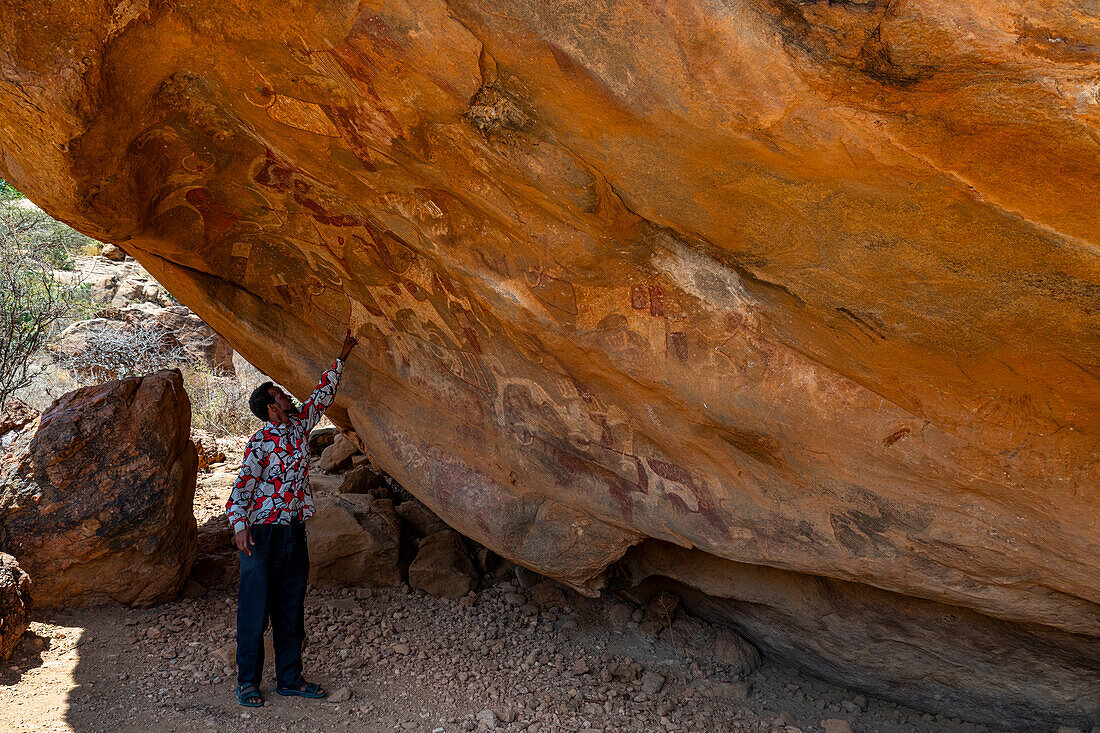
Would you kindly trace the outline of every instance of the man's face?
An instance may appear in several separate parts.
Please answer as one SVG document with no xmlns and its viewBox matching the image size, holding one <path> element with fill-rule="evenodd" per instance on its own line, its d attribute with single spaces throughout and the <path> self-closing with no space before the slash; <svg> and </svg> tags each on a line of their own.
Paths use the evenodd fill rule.
<svg viewBox="0 0 1100 733">
<path fill-rule="evenodd" d="M 278 387 L 273 386 L 269 388 L 269 394 L 271 394 L 274 400 L 271 411 L 273 417 L 279 417 L 284 418 L 294 411 L 294 406 L 290 397 L 285 391 Z M 277 415 L 273 414 L 276 412 L 280 413 Z"/>
</svg>

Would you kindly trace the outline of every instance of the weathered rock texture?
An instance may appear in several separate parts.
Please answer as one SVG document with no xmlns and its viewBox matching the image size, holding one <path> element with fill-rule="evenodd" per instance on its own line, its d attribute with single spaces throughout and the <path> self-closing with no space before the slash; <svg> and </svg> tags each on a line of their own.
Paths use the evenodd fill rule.
<svg viewBox="0 0 1100 733">
<path fill-rule="evenodd" d="M 35 420 L 38 416 L 38 411 L 16 398 L 9 398 L 4 405 L 0 407 L 0 451 L 6 450 L 9 445 L 13 442 L 19 430 Z"/>
<path fill-rule="evenodd" d="M 28 574 L 23 571 L 14 557 L 5 553 L 0 553 L 0 660 L 7 660 L 29 626 L 29 616 L 32 604 L 32 582 Z"/>
<path fill-rule="evenodd" d="M 1097 234 L 1100 174 L 1097 8 L 1085 2 L 747 0 L 741 3 L 428 0 L 314 5 L 194 2 L 27 6 L 3 0 L 0 27 L 0 172 L 50 212 L 92 235 L 118 243 L 256 364 L 303 395 L 332 356 L 349 318 L 362 336 L 331 417 L 357 432 L 373 459 L 455 528 L 522 564 L 591 592 L 629 547 L 648 537 L 746 566 L 765 566 L 958 609 L 957 617 L 1042 631 L 1068 650 L 1095 648 L 1100 632 L 1097 436 L 1100 428 Z M 1067 686 L 1029 693 L 1026 669 L 999 690 L 1003 708 L 959 670 L 959 712 L 989 719 L 1022 706 L 1047 720 L 1097 721 L 1097 703 Z M 853 682 L 939 709 L 932 659 L 903 654 L 892 661 L 845 655 L 791 632 L 790 646 L 849 666 Z M 1081 654 L 1064 653 L 1062 670 L 1096 678 Z M 850 620 L 867 638 L 883 632 L 875 617 Z"/>
<path fill-rule="evenodd" d="M 425 537 L 420 541 L 417 553 L 409 568 L 409 583 L 415 589 L 421 590 L 438 597 L 459 598 L 477 586 L 477 574 L 469 555 L 464 541 L 460 535 L 453 531 L 445 529 Z"/>
<path fill-rule="evenodd" d="M 401 536 L 401 527 L 390 500 L 359 494 L 339 496 L 320 496 L 315 499 L 316 513 L 308 524 L 308 546 L 310 558 L 310 582 L 316 585 L 352 585 L 378 587 L 396 586 L 401 580 L 399 561 Z"/>
<path fill-rule="evenodd" d="M 0 462 L 0 550 L 12 554 L 34 580 L 36 607 L 69 607 L 108 599 L 143 608 L 173 598 L 185 581 L 196 553 L 196 524 L 192 509 L 196 478 L 196 451 L 189 439 L 190 406 L 179 371 L 166 371 L 75 390 L 55 401 L 38 420 L 24 428 Z"/>
</svg>

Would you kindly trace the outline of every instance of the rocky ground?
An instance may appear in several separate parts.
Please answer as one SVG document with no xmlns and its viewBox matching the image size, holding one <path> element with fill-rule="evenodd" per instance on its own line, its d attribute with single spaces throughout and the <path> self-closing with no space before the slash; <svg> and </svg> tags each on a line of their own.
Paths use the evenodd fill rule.
<svg viewBox="0 0 1100 733">
<path fill-rule="evenodd" d="M 311 588 L 307 603 L 308 644 L 305 654 L 309 678 L 321 682 L 332 693 L 325 702 L 275 696 L 270 677 L 262 687 L 268 704 L 252 711 L 238 706 L 233 698 L 235 597 L 230 583 L 206 591 L 193 583 L 180 599 L 146 611 L 110 606 L 38 615 L 14 656 L 0 670 L 0 718 L 10 731 L 256 731 L 331 731 L 466 731 L 486 729 L 509 731 L 794 731 L 859 732 L 984 731 L 988 728 L 933 716 L 807 677 L 792 668 L 766 661 L 748 676 L 716 662 L 687 632 L 709 627 L 688 618 L 665 624 L 645 623 L 644 611 L 609 598 L 589 599 L 542 583 L 522 572 L 500 580 L 482 579 L 482 587 L 457 600 L 439 599 L 407 588 Z M 239 458 L 231 454 L 202 475 L 194 506 L 201 525 L 221 513 L 232 473 L 227 466 Z"/>
<path fill-rule="evenodd" d="M 301 731 L 364 730 L 464 731 L 492 728 L 508 731 L 848 731 L 915 731 L 982 731 L 986 728 L 943 720 L 802 676 L 792 668 L 766 663 L 745 681 L 727 673 L 722 667 L 689 656 L 673 645 L 634 632 L 618 633 L 608 620 L 611 602 L 570 597 L 564 608 L 535 610 L 513 598 L 520 588 L 501 583 L 453 602 L 399 589 L 312 590 L 307 607 L 307 670 L 332 692 L 327 702 L 275 696 L 271 679 L 262 687 L 268 702 L 262 709 L 246 710 L 234 702 L 232 660 L 235 599 L 231 593 L 214 593 L 143 611 L 109 607 L 46 616 L 33 624 L 28 639 L 0 676 L 0 710 L 13 731 L 254 731 L 259 720 L 263 730 Z"/>
</svg>

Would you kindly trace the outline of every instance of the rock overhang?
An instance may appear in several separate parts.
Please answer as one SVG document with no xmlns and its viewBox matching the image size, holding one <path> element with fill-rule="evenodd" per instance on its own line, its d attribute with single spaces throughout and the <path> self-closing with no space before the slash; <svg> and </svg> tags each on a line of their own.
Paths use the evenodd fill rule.
<svg viewBox="0 0 1100 733">
<path fill-rule="evenodd" d="M 1096 16 L 1067 6 L 759 1 L 732 7 L 699 4 L 400 2 L 302 9 L 209 3 L 82 9 L 61 34 L 62 13 L 6 13 L 1 172 L 54 215 L 124 248 L 262 369 L 303 393 L 327 363 L 350 319 L 362 337 L 333 416 L 360 436 L 381 465 L 454 526 L 503 554 L 591 592 L 628 548 L 649 537 L 729 560 L 844 580 L 1090 639 L 1100 635 L 1096 526 L 1098 404 L 1097 253 L 1092 218 L 1099 197 L 1095 76 Z"/>
</svg>

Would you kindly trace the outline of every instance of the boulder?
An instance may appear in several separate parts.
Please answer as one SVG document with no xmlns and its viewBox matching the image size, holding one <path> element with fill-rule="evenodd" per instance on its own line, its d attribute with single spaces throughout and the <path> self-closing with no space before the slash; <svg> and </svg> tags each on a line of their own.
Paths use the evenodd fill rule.
<svg viewBox="0 0 1100 733">
<path fill-rule="evenodd" d="M 125 308 L 134 303 L 143 302 L 143 297 L 144 289 L 147 284 L 147 280 L 138 276 L 128 276 L 119 283 L 111 302 L 112 307 L 121 309 Z"/>
<path fill-rule="evenodd" d="M 88 296 L 91 303 L 108 304 L 112 302 L 119 286 L 118 276 L 114 274 L 101 274 L 85 281 L 88 288 Z"/>
<path fill-rule="evenodd" d="M 710 656 L 713 661 L 731 668 L 740 674 L 749 674 L 761 665 L 761 658 L 759 652 L 741 636 L 726 628 L 720 628 L 715 631 L 713 642 L 710 648 Z"/>
<path fill-rule="evenodd" d="M 126 253 L 114 244 L 106 243 L 102 247 L 100 251 L 101 256 L 111 261 L 120 262 L 124 261 L 127 257 Z"/>
<path fill-rule="evenodd" d="M 339 429 L 333 427 L 328 427 L 324 428 L 317 428 L 312 431 L 308 440 L 308 444 L 310 455 L 315 457 L 319 457 L 324 449 L 332 445 L 336 438 L 340 434 Z"/>
<path fill-rule="evenodd" d="M 224 462 L 226 458 L 226 454 L 219 445 L 215 437 L 204 431 L 192 431 L 191 438 L 196 447 L 198 472 L 206 471 L 212 464 Z"/>
<path fill-rule="evenodd" d="M 186 579 L 196 552 L 196 524 L 192 509 L 196 480 L 197 453 L 190 439 L 190 405 L 179 371 L 171 370 L 79 389 L 62 396 L 21 432 L 7 454 L 0 458 L 0 549 L 13 555 L 35 581 L 35 604 L 39 607 L 68 607 L 109 600 L 143 608 L 174 598 Z"/>
<path fill-rule="evenodd" d="M 14 441 L 19 431 L 38 417 L 38 411 L 16 398 L 12 397 L 7 400 L 0 412 L 0 452 L 5 451 Z"/>
<path fill-rule="evenodd" d="M 117 241 L 259 369 L 303 397 L 337 351 L 349 321 L 361 339 L 329 419 L 359 436 L 378 465 L 470 539 L 589 595 L 604 587 L 627 552 L 649 541 L 675 544 L 726 562 L 792 573 L 782 611 L 758 612 L 746 637 L 824 675 L 969 720 L 1019 727 L 1004 711 L 1027 708 L 1023 725 L 1092 727 L 1100 704 L 1004 658 L 997 692 L 986 686 L 996 660 L 950 668 L 938 655 L 872 653 L 852 630 L 875 634 L 884 615 L 867 603 L 835 628 L 799 611 L 802 592 L 824 578 L 860 598 L 888 592 L 899 639 L 924 636 L 930 602 L 967 621 L 950 636 L 978 650 L 989 621 L 1061 636 L 1058 679 L 1096 680 L 1083 662 L 1100 640 L 1100 507 L 1091 488 L 1100 484 L 1100 331 L 1096 328 L 1100 193 L 1095 2 L 765 0 L 655 3 L 559 0 L 428 0 L 338 4 L 324 13 L 301 13 L 293 3 L 197 1 L 130 10 L 115 3 L 21 3 L 0 16 L 5 82 L 22 91 L 0 95 L 0 173 L 51 214 L 102 240 Z M 735 616 L 743 589 L 725 585 L 721 616 Z M 678 575 L 688 588 L 716 590 L 710 577 Z"/>
<path fill-rule="evenodd" d="M 11 431 L 18 431 L 36 419 L 39 415 L 38 411 L 17 398 L 9 397 L 0 410 L 0 437 Z"/>
<path fill-rule="evenodd" d="M 175 305 L 153 310 L 152 315 L 180 344 L 190 360 L 203 364 L 213 372 L 223 376 L 231 376 L 235 374 L 233 359 L 233 350 L 229 342 L 185 306 Z"/>
<path fill-rule="evenodd" d="M 15 558 L 5 553 L 0 552 L 0 660 L 7 660 L 29 626 L 29 613 L 31 609 L 31 597 L 32 583 L 29 575 L 21 569 Z"/>
<path fill-rule="evenodd" d="M 332 444 L 323 450 L 317 464 L 318 469 L 329 473 L 341 470 L 349 465 L 352 457 L 358 450 L 354 444 L 344 435 L 340 434 L 334 440 Z"/>
<path fill-rule="evenodd" d="M 344 480 L 343 475 L 339 474 L 331 475 L 321 472 L 315 467 L 311 467 L 310 476 L 310 484 L 315 496 L 318 492 L 327 493 L 339 493 Z"/>
<path fill-rule="evenodd" d="M 477 586 L 476 572 L 467 552 L 464 540 L 454 531 L 444 530 L 421 539 L 417 553 L 409 568 L 409 583 L 415 589 L 424 591 L 436 597 L 451 598 L 460 598 Z"/>
<path fill-rule="evenodd" d="M 414 534 L 422 537 L 450 529 L 438 516 L 420 502 L 414 499 L 399 504 L 396 509 L 397 513 L 406 527 Z"/>
<path fill-rule="evenodd" d="M 679 608 L 680 600 L 675 594 L 662 591 L 652 597 L 644 609 L 644 621 L 658 623 L 662 628 L 672 623 Z"/>
<path fill-rule="evenodd" d="M 400 585 L 401 575 L 399 563 L 400 545 L 400 525 L 390 501 L 359 494 L 315 497 L 315 514 L 307 523 L 310 561 L 309 582 L 315 585 L 386 587 Z"/>
<path fill-rule="evenodd" d="M 384 477 L 376 472 L 368 465 L 361 465 L 351 469 L 345 473 L 339 488 L 339 493 L 350 494 L 372 494 L 384 497 L 389 493 Z"/>
<path fill-rule="evenodd" d="M 564 590 L 556 583 L 552 581 L 542 581 L 530 587 L 528 594 L 532 602 L 544 607 L 560 607 L 565 606 L 567 600 Z"/>
</svg>

